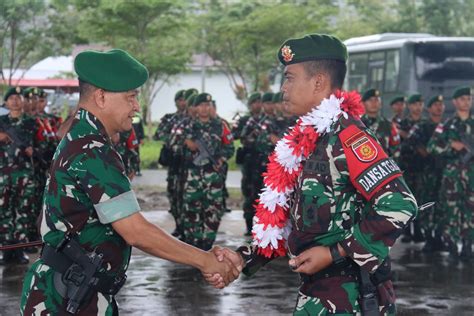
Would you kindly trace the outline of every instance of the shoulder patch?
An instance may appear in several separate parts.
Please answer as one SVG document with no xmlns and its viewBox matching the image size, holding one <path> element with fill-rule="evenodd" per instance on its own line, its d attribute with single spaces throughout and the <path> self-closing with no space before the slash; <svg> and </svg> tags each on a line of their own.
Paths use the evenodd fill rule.
<svg viewBox="0 0 474 316">
<path fill-rule="evenodd" d="M 370 134 L 364 132 L 354 125 L 350 125 L 339 133 L 339 137 L 341 141 L 346 158 L 350 179 L 355 188 L 368 200 L 382 187 L 394 179 L 401 176 L 402 172 L 393 159 L 389 158 L 380 145 Z"/>
</svg>

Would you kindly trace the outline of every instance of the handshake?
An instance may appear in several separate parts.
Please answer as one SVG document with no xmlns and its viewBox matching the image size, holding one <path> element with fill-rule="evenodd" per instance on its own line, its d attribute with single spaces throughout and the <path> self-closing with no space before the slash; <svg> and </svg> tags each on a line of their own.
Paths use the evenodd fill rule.
<svg viewBox="0 0 474 316">
<path fill-rule="evenodd" d="M 228 248 L 223 248 L 215 245 L 208 253 L 206 265 L 201 270 L 201 271 L 205 279 L 208 283 L 216 288 L 221 289 L 228 285 L 236 279 L 237 279 L 245 266 L 245 262 L 240 254 Z"/>
<path fill-rule="evenodd" d="M 206 253 L 207 260 L 204 267 L 200 270 L 208 283 L 216 288 L 222 289 L 238 278 L 246 263 L 240 254 L 227 248 L 223 248 L 216 246 Z M 293 272 L 312 275 L 326 268 L 332 264 L 334 259 L 332 255 L 329 247 L 323 246 L 315 246 L 304 251 L 297 256 L 292 257 L 288 263 Z M 335 249 L 341 257 L 347 256 L 345 250 L 338 244 Z"/>
</svg>

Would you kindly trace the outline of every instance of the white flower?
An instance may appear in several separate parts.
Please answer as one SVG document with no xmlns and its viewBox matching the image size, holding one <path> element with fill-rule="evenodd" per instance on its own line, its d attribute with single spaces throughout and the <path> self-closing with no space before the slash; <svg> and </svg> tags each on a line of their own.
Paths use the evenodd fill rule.
<svg viewBox="0 0 474 316">
<path fill-rule="evenodd" d="M 260 200 L 263 205 L 270 210 L 271 213 L 274 213 L 277 204 L 282 207 L 288 207 L 287 199 L 288 197 L 286 192 L 280 192 L 272 190 L 270 187 L 265 186 L 260 194 Z"/>
</svg>

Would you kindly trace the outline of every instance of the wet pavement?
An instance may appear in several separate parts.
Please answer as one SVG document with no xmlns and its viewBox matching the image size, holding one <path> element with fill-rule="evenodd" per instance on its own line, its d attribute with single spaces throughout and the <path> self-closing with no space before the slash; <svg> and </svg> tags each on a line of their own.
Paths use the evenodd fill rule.
<svg viewBox="0 0 474 316">
<path fill-rule="evenodd" d="M 275 260 L 260 271 L 252 278 L 242 276 L 229 287 L 223 290 L 214 289 L 205 283 L 197 270 L 186 266 L 175 264 L 149 256 L 135 249 L 128 272 L 128 281 L 117 297 L 120 307 L 121 315 L 194 315 L 290 315 L 295 304 L 298 282 L 298 276 L 288 269 L 286 259 Z M 427 255 L 421 252 L 421 244 L 397 244 L 392 250 L 394 276 L 398 299 L 398 315 L 474 315 L 474 263 L 453 262 L 446 253 L 439 253 Z M 0 266 L 0 315 L 18 315 L 22 279 L 27 266 L 11 266 Z M 236 248 L 246 240 L 242 235 L 244 224 L 241 211 L 234 211 L 225 215 L 219 231 L 216 244 Z M 172 219 L 167 211 L 150 211 L 144 213 L 149 220 L 170 231 L 174 228 Z"/>
</svg>

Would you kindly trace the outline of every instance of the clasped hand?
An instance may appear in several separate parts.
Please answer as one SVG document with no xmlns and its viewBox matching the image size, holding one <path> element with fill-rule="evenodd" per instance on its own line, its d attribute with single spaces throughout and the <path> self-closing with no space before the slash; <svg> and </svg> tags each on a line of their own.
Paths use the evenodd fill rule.
<svg viewBox="0 0 474 316">
<path fill-rule="evenodd" d="M 237 278 L 244 267 L 244 260 L 238 253 L 231 250 L 227 248 L 223 248 L 216 246 L 209 251 L 213 254 L 215 262 L 220 265 L 219 270 L 211 268 L 202 271 L 203 276 L 208 283 L 216 288 L 221 289 L 228 285 L 232 282 Z"/>
</svg>

